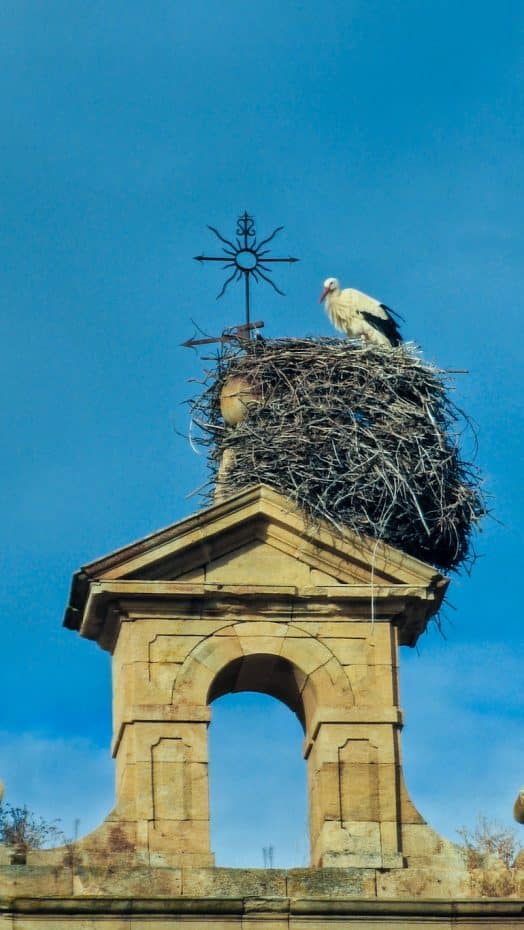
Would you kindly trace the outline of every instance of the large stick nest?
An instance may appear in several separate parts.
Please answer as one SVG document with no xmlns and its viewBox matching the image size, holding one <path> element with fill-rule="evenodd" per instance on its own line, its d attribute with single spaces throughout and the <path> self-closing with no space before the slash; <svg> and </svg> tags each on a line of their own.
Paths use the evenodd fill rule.
<svg viewBox="0 0 524 930">
<path fill-rule="evenodd" d="M 200 429 L 197 441 L 207 447 L 210 472 L 209 499 L 225 449 L 229 468 L 219 476 L 226 494 L 256 483 L 266 483 L 292 498 L 312 519 L 325 519 L 337 528 L 348 527 L 358 534 L 378 538 L 445 571 L 472 560 L 471 532 L 486 512 L 477 468 L 462 459 L 458 442 L 466 419 L 449 398 L 450 375 L 419 359 L 413 347 L 382 348 L 348 340 L 311 338 L 256 341 L 235 348 L 227 346 L 214 358 L 214 367 L 206 373 L 202 395 L 190 402 L 193 422 Z M 225 384 L 237 375 L 249 383 L 255 401 L 248 405 L 246 418 L 233 428 L 225 424 L 220 412 L 220 394 Z"/>
</svg>

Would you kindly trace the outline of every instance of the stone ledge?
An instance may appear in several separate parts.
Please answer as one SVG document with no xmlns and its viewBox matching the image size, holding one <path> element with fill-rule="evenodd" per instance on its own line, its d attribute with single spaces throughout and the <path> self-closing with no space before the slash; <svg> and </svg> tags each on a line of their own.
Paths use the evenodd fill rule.
<svg viewBox="0 0 524 930">
<path fill-rule="evenodd" d="M 316 917 L 366 916 L 373 917 L 428 917 L 456 919 L 465 918 L 478 918 L 484 921 L 488 918 L 524 918 L 524 900 L 507 899 L 501 900 L 485 899 L 443 901 L 434 899 L 408 900 L 331 899 L 253 898 L 193 898 L 173 897 L 155 898 L 73 897 L 62 896 L 54 898 L 36 898 L 30 897 L 0 898 L 0 914 L 31 914 L 40 915 L 59 914 L 80 915 L 84 914 L 169 915 L 238 915 L 258 913 L 277 913 Z"/>
<path fill-rule="evenodd" d="M 468 900 L 454 900 L 444 901 L 437 899 L 406 900 L 390 899 L 373 900 L 357 899 L 311 899 L 309 900 L 290 900 L 290 913 L 298 915 L 325 916 L 334 915 L 345 916 L 356 915 L 408 917 L 412 916 L 456 918 L 463 917 L 480 917 L 484 920 L 488 917 L 524 917 L 524 900 L 507 899 L 503 900 L 482 899 Z"/>
<path fill-rule="evenodd" d="M 157 897 L 153 898 L 83 897 L 69 897 L 61 896 L 45 898 L 20 897 L 14 898 L 0 898 L 0 913 L 53 915 L 66 914 L 74 915 L 137 914 L 243 914 L 245 899 L 211 898 Z"/>
</svg>

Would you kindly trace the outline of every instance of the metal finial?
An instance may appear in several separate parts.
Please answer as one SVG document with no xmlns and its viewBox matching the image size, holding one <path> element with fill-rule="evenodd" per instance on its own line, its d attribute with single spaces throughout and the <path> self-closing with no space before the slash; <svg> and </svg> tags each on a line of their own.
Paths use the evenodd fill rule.
<svg viewBox="0 0 524 930">
<path fill-rule="evenodd" d="M 248 334 L 250 331 L 250 280 L 252 276 L 257 284 L 262 279 L 272 286 L 275 291 L 283 296 L 284 292 L 267 276 L 273 272 L 269 264 L 276 263 L 294 263 L 300 260 L 294 257 L 276 258 L 268 257 L 271 250 L 264 248 L 284 227 L 279 225 L 268 237 L 257 243 L 254 219 L 246 211 L 238 218 L 234 241 L 224 238 L 214 226 L 207 226 L 223 244 L 221 256 L 209 256 L 203 255 L 195 256 L 195 260 L 201 262 L 223 262 L 222 269 L 233 269 L 216 298 L 218 299 L 223 296 L 229 284 L 234 281 L 239 281 L 244 278 L 246 325 Z"/>
</svg>

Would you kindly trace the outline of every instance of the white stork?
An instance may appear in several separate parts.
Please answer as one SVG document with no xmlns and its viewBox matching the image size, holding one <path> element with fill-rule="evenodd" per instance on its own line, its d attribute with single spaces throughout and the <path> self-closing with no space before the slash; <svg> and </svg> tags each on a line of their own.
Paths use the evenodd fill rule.
<svg viewBox="0 0 524 930">
<path fill-rule="evenodd" d="M 397 324 L 392 315 L 393 311 L 384 304 L 373 298 L 355 289 L 348 288 L 341 291 L 339 281 L 332 277 L 325 280 L 319 303 L 325 302 L 326 312 L 335 328 L 353 337 L 360 337 L 370 343 L 381 346 L 398 346 L 402 340 Z"/>
</svg>

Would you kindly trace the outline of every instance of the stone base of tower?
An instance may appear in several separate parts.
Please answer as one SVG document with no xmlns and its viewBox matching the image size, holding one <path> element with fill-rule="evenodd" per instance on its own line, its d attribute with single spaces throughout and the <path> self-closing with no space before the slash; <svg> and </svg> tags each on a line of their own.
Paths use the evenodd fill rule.
<svg viewBox="0 0 524 930">
<path fill-rule="evenodd" d="M 183 926 L 196 930 L 212 927 L 223 930 L 323 930 L 332 926 L 334 930 L 375 930 L 379 928 L 464 928 L 487 927 L 508 930 L 521 926 L 524 919 L 524 870 L 492 869 L 468 871 L 456 848 L 435 836 L 428 827 L 426 855 L 419 855 L 419 864 L 393 870 L 334 868 L 277 870 L 210 868 L 155 868 L 131 861 L 125 852 L 106 854 L 105 861 L 89 862 L 83 842 L 64 849 L 29 853 L 27 865 L 0 865 L 0 930 L 150 930 L 175 930 Z M 423 831 L 419 831 L 418 842 L 423 840 Z M 6 847 L 0 849 L 5 862 Z M 437 854 L 430 851 L 440 844 Z"/>
<path fill-rule="evenodd" d="M 241 869 L 217 867 L 188 853 L 181 855 L 178 866 L 162 865 L 137 836 L 136 825 L 108 820 L 82 840 L 52 850 L 28 850 L 25 864 L 17 864 L 13 847 L 0 846 L 0 914 L 19 900 L 30 899 L 44 907 L 67 897 L 73 914 L 91 906 L 95 915 L 103 900 L 111 899 L 119 908 L 123 899 L 183 899 L 182 907 L 189 908 L 187 901 L 221 901 L 262 903 L 270 900 L 275 909 L 292 908 L 296 902 L 316 902 L 311 913 L 327 898 L 351 909 L 350 900 L 376 902 L 376 914 L 380 913 L 380 902 L 466 901 L 519 899 L 524 920 L 524 868 L 507 868 L 493 857 L 488 857 L 483 867 L 470 868 L 463 849 L 439 835 L 420 819 L 420 823 L 403 823 L 401 841 L 405 855 L 391 867 L 335 867 L 284 869 Z M 435 917 L 442 911 L 440 903 L 435 909 Z M 99 903 L 89 905 L 95 898 Z"/>
</svg>

